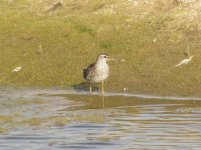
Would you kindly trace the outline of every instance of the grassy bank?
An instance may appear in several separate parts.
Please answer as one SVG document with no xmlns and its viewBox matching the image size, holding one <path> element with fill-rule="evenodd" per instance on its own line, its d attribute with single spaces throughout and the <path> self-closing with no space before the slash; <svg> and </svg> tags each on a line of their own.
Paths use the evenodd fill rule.
<svg viewBox="0 0 201 150">
<path fill-rule="evenodd" d="M 107 53 L 117 60 L 110 63 L 111 67 L 111 75 L 106 84 L 106 91 L 123 91 L 123 88 L 128 88 L 128 92 L 168 95 L 192 95 L 201 96 L 201 75 L 200 42 L 201 38 L 199 33 L 201 28 L 200 21 L 196 16 L 197 12 L 189 6 L 172 3 L 164 4 L 144 4 L 132 5 L 126 1 L 89 1 L 88 3 L 80 1 L 64 1 L 65 3 L 54 9 L 55 2 L 51 1 L 33 1 L 20 0 L 7 2 L 0 0 L 0 15 L 1 19 L 0 24 L 0 84 L 12 86 L 39 86 L 48 87 L 52 86 L 71 87 L 84 81 L 82 77 L 82 69 L 94 61 L 99 53 Z M 189 64 L 177 68 L 175 65 L 183 59 L 183 53 L 188 46 L 190 47 L 190 52 L 195 56 Z M 18 72 L 11 72 L 16 66 L 21 66 L 22 70 Z M 125 62 L 121 62 L 120 59 L 125 59 Z"/>
</svg>

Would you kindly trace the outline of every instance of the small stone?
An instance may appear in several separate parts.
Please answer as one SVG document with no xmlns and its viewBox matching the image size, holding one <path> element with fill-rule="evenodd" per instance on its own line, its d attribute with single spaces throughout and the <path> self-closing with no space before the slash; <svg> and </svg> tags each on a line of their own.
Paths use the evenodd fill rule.
<svg viewBox="0 0 201 150">
<path fill-rule="evenodd" d="M 129 89 L 127 88 L 123 88 L 124 91 L 127 91 Z"/>
<path fill-rule="evenodd" d="M 155 38 L 154 37 L 153 42 L 156 42 L 157 40 L 157 38 Z"/>
</svg>

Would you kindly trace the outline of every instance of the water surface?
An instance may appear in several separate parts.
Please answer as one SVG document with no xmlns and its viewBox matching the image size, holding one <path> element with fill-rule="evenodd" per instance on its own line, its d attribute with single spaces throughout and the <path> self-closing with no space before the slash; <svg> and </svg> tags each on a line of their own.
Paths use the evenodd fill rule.
<svg viewBox="0 0 201 150">
<path fill-rule="evenodd" d="M 136 149 L 151 149 L 155 150 L 168 149 L 200 149 L 201 145 L 201 98 L 171 97 L 149 96 L 136 94 L 116 93 L 106 93 L 104 97 L 97 93 L 90 95 L 86 92 L 79 92 L 71 90 L 51 89 L 23 89 L 19 90 L 13 89 L 1 89 L 0 96 L 0 149 L 4 150 L 22 149 L 20 150 L 34 149 L 40 150 L 78 149 L 101 149 L 114 150 L 119 149 L 123 150 Z"/>
</svg>

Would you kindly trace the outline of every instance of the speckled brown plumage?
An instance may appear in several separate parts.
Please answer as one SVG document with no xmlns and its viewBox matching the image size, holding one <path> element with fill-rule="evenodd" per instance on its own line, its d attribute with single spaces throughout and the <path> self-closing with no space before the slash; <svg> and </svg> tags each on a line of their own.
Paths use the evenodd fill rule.
<svg viewBox="0 0 201 150">
<path fill-rule="evenodd" d="M 110 56 L 106 54 L 102 54 L 100 55 L 99 55 L 95 63 L 93 63 L 87 67 L 87 68 L 83 70 L 83 75 L 84 79 L 90 83 L 90 93 L 91 91 L 91 84 L 102 83 L 102 92 L 104 91 L 103 87 L 104 81 L 108 78 L 109 74 L 109 67 L 107 63 L 108 60 L 110 60 L 109 57 Z"/>
</svg>

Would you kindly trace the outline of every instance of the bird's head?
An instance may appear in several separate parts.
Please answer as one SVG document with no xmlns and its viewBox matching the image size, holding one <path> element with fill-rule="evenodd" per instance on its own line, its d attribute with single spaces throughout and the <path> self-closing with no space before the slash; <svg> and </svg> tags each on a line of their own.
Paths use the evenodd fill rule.
<svg viewBox="0 0 201 150">
<path fill-rule="evenodd" d="M 108 54 L 100 54 L 97 59 L 98 61 L 102 61 L 115 60 L 111 58 L 110 58 Z"/>
</svg>

